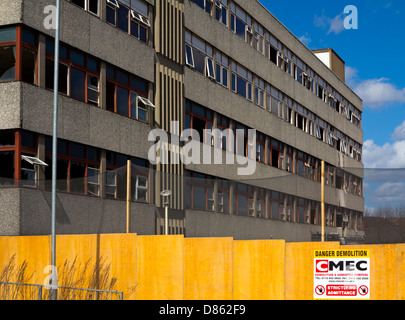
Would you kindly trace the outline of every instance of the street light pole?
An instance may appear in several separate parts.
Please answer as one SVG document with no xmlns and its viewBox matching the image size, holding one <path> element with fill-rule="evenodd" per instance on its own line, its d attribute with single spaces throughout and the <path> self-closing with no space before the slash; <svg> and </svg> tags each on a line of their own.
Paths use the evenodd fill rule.
<svg viewBox="0 0 405 320">
<path fill-rule="evenodd" d="M 172 193 L 171 190 L 165 190 L 161 192 L 161 197 L 162 195 L 164 199 L 165 213 L 165 235 L 168 235 L 168 211 L 169 201 L 169 197 Z"/>
<path fill-rule="evenodd" d="M 51 234 L 51 260 L 52 270 L 51 275 L 52 287 L 57 285 L 56 260 L 56 190 L 57 168 L 57 144 L 58 122 L 58 92 L 59 80 L 58 82 L 59 74 L 59 50 L 60 16 L 60 0 L 56 0 L 56 16 L 55 39 L 54 66 L 54 76 L 53 109 L 53 130 L 52 153 L 52 201 Z M 56 300 L 55 292 L 52 288 L 52 299 Z M 55 281 L 56 283 L 52 283 Z"/>
</svg>

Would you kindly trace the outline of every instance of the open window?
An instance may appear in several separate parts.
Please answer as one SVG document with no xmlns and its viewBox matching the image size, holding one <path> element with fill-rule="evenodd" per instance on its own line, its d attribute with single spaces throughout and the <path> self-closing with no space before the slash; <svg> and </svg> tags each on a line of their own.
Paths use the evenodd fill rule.
<svg viewBox="0 0 405 320">
<path fill-rule="evenodd" d="M 191 67 L 194 68 L 194 60 L 193 51 L 191 47 L 192 46 L 186 45 L 186 64 Z"/>
<path fill-rule="evenodd" d="M 206 60 L 206 73 L 208 77 L 214 80 L 215 80 L 215 76 L 214 65 L 213 59 L 209 57 L 207 57 Z"/>
</svg>

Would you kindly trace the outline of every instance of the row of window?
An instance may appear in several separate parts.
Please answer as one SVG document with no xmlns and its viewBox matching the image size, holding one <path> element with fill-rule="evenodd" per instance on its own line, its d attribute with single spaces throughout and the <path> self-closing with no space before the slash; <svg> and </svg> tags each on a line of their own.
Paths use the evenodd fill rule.
<svg viewBox="0 0 405 320">
<path fill-rule="evenodd" d="M 237 182 L 220 179 L 199 173 L 187 171 L 186 204 L 186 208 L 190 209 L 207 211 L 266 219 L 287 221 L 305 224 L 321 225 L 321 207 L 319 202 L 298 197 Z M 363 221 L 363 215 L 359 212 L 326 204 L 325 209 L 325 222 L 326 226 L 335 227 L 343 227 L 345 217 L 348 222 L 347 227 L 351 229 L 360 230 L 364 230 Z"/>
<path fill-rule="evenodd" d="M 242 124 L 191 101 L 186 100 L 186 112 L 185 125 L 186 129 L 194 129 L 193 135 L 198 135 L 198 137 L 193 136 L 192 138 L 206 144 L 243 156 L 250 158 L 273 167 L 297 174 L 312 180 L 320 182 L 320 172 L 321 160 L 314 157 L 259 132 L 256 133 L 256 150 L 253 150 L 253 145 L 250 141 L 248 135 L 248 128 Z M 339 168 L 326 164 L 326 184 L 332 187 L 343 190 L 362 197 L 362 179 Z M 234 140 L 229 136 L 233 134 Z M 213 125 L 216 119 L 216 126 Z"/>
<path fill-rule="evenodd" d="M 100 197 L 100 184 L 103 179 L 106 186 L 106 198 L 126 200 L 127 195 L 127 161 L 131 159 L 131 200 L 139 202 L 149 202 L 149 176 L 148 161 L 109 151 L 106 151 L 106 173 L 100 173 L 101 149 L 59 139 L 57 146 L 57 181 L 56 185 L 57 191 L 90 196 Z M 0 186 L 17 186 L 38 187 L 38 171 L 32 163 L 27 161 L 27 156 L 39 162 L 41 161 L 37 158 L 38 142 L 38 135 L 27 131 L 0 131 Z M 44 186 L 46 191 L 51 191 L 52 187 L 52 137 L 45 137 L 45 159 L 41 159 L 49 166 L 45 166 L 45 179 Z"/>
<path fill-rule="evenodd" d="M 150 35 L 150 28 L 151 26 L 148 18 L 149 12 L 148 4 L 142 0 L 119 0 L 121 1 L 114 0 L 67 0 L 70 2 L 96 16 L 100 17 L 100 1 L 105 5 L 106 11 L 106 22 L 112 25 L 136 38 L 145 43 L 147 43 Z"/>
<path fill-rule="evenodd" d="M 311 69 L 308 65 L 295 55 L 282 43 L 260 24 L 256 21 L 244 10 L 232 1 L 224 0 L 192 0 L 209 14 L 214 17 L 233 32 L 283 70 L 290 75 L 310 91 L 345 117 L 357 127 L 361 129 L 361 112 L 356 108 L 344 97 Z M 230 23 L 228 23 L 228 14 L 230 14 Z"/>
<path fill-rule="evenodd" d="M 218 83 L 257 105 L 307 133 L 328 144 L 332 147 L 356 160 L 361 161 L 362 157 L 362 146 L 296 102 L 242 66 L 229 58 L 198 37 L 186 30 L 186 64 L 194 70 L 214 80 Z"/>
<path fill-rule="evenodd" d="M 38 33 L 26 27 L 18 26 L 16 27 L 0 28 L 0 81 L 20 80 L 38 86 Z M 59 93 L 89 104 L 100 106 L 100 70 L 101 60 L 65 44 L 61 43 L 60 48 L 59 77 Z M 149 91 L 149 82 L 109 64 L 106 64 L 106 106 L 107 110 L 135 119 L 146 122 L 148 121 L 148 110 L 153 106 L 147 98 Z M 54 82 L 54 39 L 46 37 L 45 85 L 47 89 L 53 90 Z M 17 36 L 20 32 L 22 36 Z"/>
</svg>

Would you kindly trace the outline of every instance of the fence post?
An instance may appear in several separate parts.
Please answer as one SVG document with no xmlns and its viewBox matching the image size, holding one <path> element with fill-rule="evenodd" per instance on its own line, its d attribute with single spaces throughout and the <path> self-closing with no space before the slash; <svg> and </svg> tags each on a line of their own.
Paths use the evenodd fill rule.
<svg viewBox="0 0 405 320">
<path fill-rule="evenodd" d="M 38 296 L 38 300 L 42 300 L 42 286 L 41 284 L 38 288 L 39 288 L 38 292 L 39 290 Z"/>
</svg>

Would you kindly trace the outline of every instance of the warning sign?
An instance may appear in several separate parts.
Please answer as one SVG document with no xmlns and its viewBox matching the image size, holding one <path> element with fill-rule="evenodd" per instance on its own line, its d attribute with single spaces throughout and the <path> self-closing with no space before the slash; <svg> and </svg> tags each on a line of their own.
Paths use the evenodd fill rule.
<svg viewBox="0 0 405 320">
<path fill-rule="evenodd" d="M 370 250 L 342 249 L 344 250 L 314 250 L 314 299 L 370 299 Z"/>
</svg>

